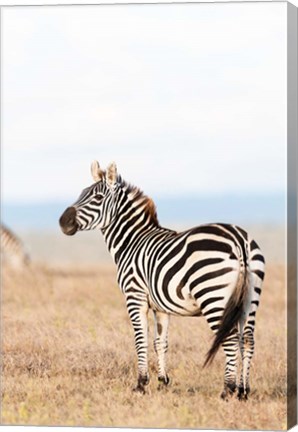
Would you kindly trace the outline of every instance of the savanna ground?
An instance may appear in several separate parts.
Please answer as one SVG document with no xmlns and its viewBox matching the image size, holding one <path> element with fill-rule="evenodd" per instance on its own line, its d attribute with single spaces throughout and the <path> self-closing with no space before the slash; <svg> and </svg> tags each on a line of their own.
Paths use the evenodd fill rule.
<svg viewBox="0 0 298 432">
<path fill-rule="evenodd" d="M 133 333 L 127 314 L 123 297 L 117 286 L 114 266 L 109 265 L 101 266 L 48 266 L 33 265 L 28 271 L 20 272 L 4 269 L 2 276 L 2 424 L 109 426 L 179 428 L 268 429 L 286 429 L 286 390 L 285 323 L 286 306 L 283 265 L 268 265 L 261 304 L 256 317 L 256 348 L 251 373 L 251 396 L 248 402 L 240 402 L 235 398 L 228 402 L 221 401 L 219 397 L 223 383 L 224 356 L 220 351 L 211 367 L 202 370 L 204 358 L 212 339 L 212 334 L 203 318 L 171 318 L 168 362 L 171 384 L 166 391 L 157 391 L 156 361 L 153 345 L 153 321 L 150 317 L 150 364 L 151 380 L 146 395 L 133 393 L 132 388 L 136 382 L 136 356 L 134 348 Z"/>
</svg>

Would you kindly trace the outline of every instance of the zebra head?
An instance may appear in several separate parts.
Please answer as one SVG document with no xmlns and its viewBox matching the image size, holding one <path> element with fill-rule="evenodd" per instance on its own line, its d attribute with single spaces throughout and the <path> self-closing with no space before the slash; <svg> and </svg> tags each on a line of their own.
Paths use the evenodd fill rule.
<svg viewBox="0 0 298 432">
<path fill-rule="evenodd" d="M 74 235 L 77 231 L 90 230 L 97 228 L 101 229 L 107 227 L 116 216 L 116 202 L 117 180 L 117 169 L 115 163 L 110 164 L 105 172 L 101 170 L 98 162 L 94 161 L 91 166 L 91 173 L 95 183 L 84 189 L 76 202 L 65 210 L 59 220 L 60 226 L 64 234 L 69 235 Z"/>
</svg>

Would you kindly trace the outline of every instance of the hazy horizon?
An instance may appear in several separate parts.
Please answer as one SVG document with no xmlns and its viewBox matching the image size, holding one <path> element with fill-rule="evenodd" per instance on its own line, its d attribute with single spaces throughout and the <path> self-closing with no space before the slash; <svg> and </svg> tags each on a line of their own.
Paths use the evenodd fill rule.
<svg viewBox="0 0 298 432">
<path fill-rule="evenodd" d="M 199 196 L 152 197 L 157 209 L 158 218 L 162 226 L 170 225 L 187 226 L 203 223 L 224 222 L 238 224 L 259 225 L 264 224 L 283 225 L 285 222 L 286 197 L 282 194 L 268 195 L 249 195 L 225 194 L 227 195 Z M 3 223 L 9 226 L 13 229 L 31 229 L 44 230 L 59 229 L 58 220 L 63 211 L 75 201 L 75 199 L 53 202 L 25 203 L 10 203 L 2 202 L 1 211 L 1 219 Z"/>
</svg>

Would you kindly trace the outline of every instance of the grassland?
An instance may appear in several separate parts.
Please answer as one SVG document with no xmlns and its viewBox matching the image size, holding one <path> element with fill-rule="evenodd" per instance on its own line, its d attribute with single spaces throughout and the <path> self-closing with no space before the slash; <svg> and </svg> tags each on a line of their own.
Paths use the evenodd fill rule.
<svg viewBox="0 0 298 432">
<path fill-rule="evenodd" d="M 178 428 L 286 429 L 286 354 L 285 322 L 286 305 L 283 266 L 274 265 L 268 266 L 262 299 L 256 321 L 256 349 L 251 374 L 252 393 L 249 401 L 241 403 L 234 399 L 227 403 L 219 399 L 223 380 L 224 356 L 220 352 L 209 369 L 202 369 L 205 354 L 210 346 L 212 335 L 203 318 L 172 318 L 170 328 L 170 343 L 168 359 L 169 373 L 173 381 L 166 391 L 157 391 L 155 352 L 150 344 L 150 363 L 151 381 L 146 395 L 135 394 L 131 390 L 136 381 L 136 359 L 132 333 L 123 298 L 116 284 L 115 269 L 108 265 L 101 267 L 79 266 L 49 267 L 39 265 L 25 272 L 14 272 L 5 268 L 2 277 L 2 424 L 108 426 Z M 152 319 L 149 339 L 153 339 Z"/>
</svg>

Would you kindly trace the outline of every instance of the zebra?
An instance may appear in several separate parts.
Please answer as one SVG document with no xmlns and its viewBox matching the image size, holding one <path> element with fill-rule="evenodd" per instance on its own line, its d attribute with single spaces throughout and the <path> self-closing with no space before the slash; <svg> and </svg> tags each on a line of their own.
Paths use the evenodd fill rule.
<svg viewBox="0 0 298 432">
<path fill-rule="evenodd" d="M 164 388 L 170 381 L 167 371 L 166 354 L 168 347 L 168 331 L 170 315 L 183 316 L 204 316 L 214 334 L 214 338 L 205 360 L 204 366 L 210 364 L 221 345 L 226 357 L 224 380 L 224 388 L 221 394 L 222 399 L 227 400 L 236 393 L 239 400 L 247 400 L 250 390 L 249 380 L 251 360 L 254 352 L 254 339 L 255 317 L 259 302 L 265 271 L 265 259 L 255 240 L 251 239 L 243 229 L 235 225 L 220 223 L 202 225 L 180 232 L 160 226 L 153 201 L 138 188 L 128 183 L 118 174 L 115 163 L 111 163 L 105 171 L 101 169 L 98 162 L 94 161 L 91 165 L 91 171 L 94 183 L 82 191 L 77 201 L 65 210 L 59 220 L 60 226 L 64 234 L 71 236 L 77 232 L 95 229 L 101 230 L 108 249 L 117 267 L 117 279 L 120 288 L 125 297 L 127 309 L 134 331 L 136 349 L 138 360 L 138 377 L 135 391 L 145 393 L 145 387 L 149 383 L 148 362 L 148 325 L 147 318 L 149 309 L 153 310 L 155 327 L 154 346 L 158 363 L 158 388 Z M 237 379 L 238 355 L 240 351 L 241 358 L 240 380 Z"/>
<path fill-rule="evenodd" d="M 1 223 L 1 261 L 6 265 L 16 268 L 21 268 L 29 265 L 30 261 L 30 257 L 22 241 L 8 228 Z"/>
</svg>

